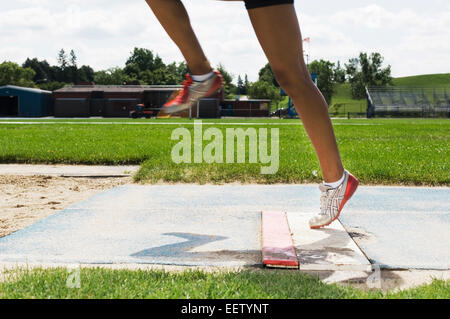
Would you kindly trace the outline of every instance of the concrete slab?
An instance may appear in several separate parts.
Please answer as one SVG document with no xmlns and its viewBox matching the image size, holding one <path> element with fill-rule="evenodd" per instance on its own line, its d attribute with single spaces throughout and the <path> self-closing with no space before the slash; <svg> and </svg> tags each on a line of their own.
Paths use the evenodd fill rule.
<svg viewBox="0 0 450 319">
<path fill-rule="evenodd" d="M 300 213 L 288 212 L 287 215 L 290 227 L 293 234 L 294 243 L 301 270 L 334 270 L 357 271 L 371 271 L 372 267 L 370 263 L 349 235 L 340 222 L 336 221 L 327 227 L 322 229 L 310 229 L 308 223 L 309 220 L 315 213 Z"/>
<path fill-rule="evenodd" d="M 356 239 L 359 246 L 374 264 L 378 264 L 381 268 L 394 269 L 450 269 L 450 188 L 442 187 L 437 188 L 411 187 L 362 187 L 357 191 L 352 199 L 347 205 L 340 219 L 346 228 L 355 231 Z"/>
<path fill-rule="evenodd" d="M 79 165 L 44 165 L 12 164 L 0 164 L 0 175 L 14 175 L 27 176 L 42 175 L 49 176 L 72 177 L 123 177 L 130 176 L 137 172 L 140 166 L 139 165 L 117 166 L 101 166 Z"/>
<path fill-rule="evenodd" d="M 25 229 L 0 239 L 0 262 L 81 263 L 143 263 L 154 264 L 232 266 L 261 264 L 260 211 L 288 211 L 289 223 L 301 225 L 305 221 L 294 221 L 319 210 L 319 191 L 316 185 L 200 185 L 178 184 L 176 185 L 122 186 L 95 196 Z M 370 260 L 386 268 L 450 269 L 450 227 L 449 188 L 360 187 L 355 196 L 346 206 L 341 216 L 344 226 L 349 229 L 360 229 L 362 234 L 368 234 L 370 240 L 356 238 L 358 244 Z M 316 245 L 333 248 L 332 243 L 339 240 L 351 245 L 342 229 L 333 229 L 340 224 L 334 223 L 332 227 L 316 234 Z M 295 237 L 299 231 L 292 229 Z"/>
<path fill-rule="evenodd" d="M 221 188 L 205 189 L 200 187 L 172 186 L 142 186 L 134 185 L 119 187 L 102 193 L 20 231 L 0 239 L 0 260 L 6 262 L 103 264 L 112 263 L 138 263 L 204 266 L 231 266 L 252 265 L 261 263 L 260 239 L 260 210 L 237 209 L 235 205 L 218 205 L 224 201 L 220 196 Z M 200 202 L 195 200 L 199 195 L 204 200 Z"/>
</svg>

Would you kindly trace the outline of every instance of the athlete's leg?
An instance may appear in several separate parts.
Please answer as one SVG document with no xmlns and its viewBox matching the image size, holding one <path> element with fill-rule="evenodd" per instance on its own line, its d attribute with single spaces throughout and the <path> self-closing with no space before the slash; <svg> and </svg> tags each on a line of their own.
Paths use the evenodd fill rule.
<svg viewBox="0 0 450 319">
<path fill-rule="evenodd" d="M 180 0 L 146 0 L 148 4 L 163 27 L 182 53 L 190 70 L 190 74 L 186 74 L 186 79 L 183 83 L 183 87 L 174 97 L 169 99 L 163 106 L 158 114 L 158 117 L 165 117 L 169 115 L 182 112 L 190 108 L 197 103 L 199 99 L 216 95 L 221 92 L 223 85 L 222 77 L 219 71 L 213 70 L 203 51 L 195 34 L 191 26 L 189 17 L 183 4 Z"/>
<path fill-rule="evenodd" d="M 205 55 L 191 26 L 189 17 L 183 4 L 180 0 L 146 0 L 146 1 L 161 24 L 168 34 L 178 47 L 183 55 L 190 70 L 191 74 L 197 75 L 205 74 L 211 72 L 212 70 L 211 66 Z"/>
<path fill-rule="evenodd" d="M 325 182 L 336 182 L 343 176 L 344 170 L 337 145 L 326 102 L 321 93 L 312 81 L 303 57 L 302 38 L 294 6 L 290 3 L 249 9 L 248 13 L 257 37 L 268 60 L 277 80 L 280 85 L 292 99 L 315 149 L 318 156 Z"/>
</svg>

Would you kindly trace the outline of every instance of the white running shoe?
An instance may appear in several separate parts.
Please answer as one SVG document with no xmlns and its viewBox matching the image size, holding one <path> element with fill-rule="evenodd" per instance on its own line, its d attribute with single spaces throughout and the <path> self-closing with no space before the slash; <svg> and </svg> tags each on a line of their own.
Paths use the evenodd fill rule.
<svg viewBox="0 0 450 319">
<path fill-rule="evenodd" d="M 344 180 L 342 184 L 336 188 L 332 188 L 322 184 L 318 186 L 321 192 L 320 201 L 320 208 L 321 210 L 319 214 L 310 219 L 309 224 L 311 229 L 317 229 L 329 225 L 338 218 L 343 207 L 348 200 L 352 197 L 358 186 L 359 182 L 352 174 L 345 170 L 344 174 L 345 174 Z"/>
<path fill-rule="evenodd" d="M 165 116 L 183 111 L 192 107 L 200 99 L 209 97 L 219 92 L 223 89 L 223 78 L 219 71 L 213 70 L 212 76 L 204 81 L 200 82 L 193 81 L 189 73 L 186 74 L 186 79 L 183 83 L 183 87 L 176 96 L 176 97 L 164 104 L 157 117 Z"/>
</svg>

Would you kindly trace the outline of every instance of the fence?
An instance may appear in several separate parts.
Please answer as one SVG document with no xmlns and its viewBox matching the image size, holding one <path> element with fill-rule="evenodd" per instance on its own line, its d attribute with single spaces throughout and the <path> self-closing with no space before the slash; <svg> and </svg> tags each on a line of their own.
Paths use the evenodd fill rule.
<svg viewBox="0 0 450 319">
<path fill-rule="evenodd" d="M 347 118 L 356 117 L 366 117 L 367 103 L 362 103 L 357 102 L 353 103 L 337 103 L 332 105 L 329 109 L 329 113 L 331 117 L 349 117 Z"/>
</svg>

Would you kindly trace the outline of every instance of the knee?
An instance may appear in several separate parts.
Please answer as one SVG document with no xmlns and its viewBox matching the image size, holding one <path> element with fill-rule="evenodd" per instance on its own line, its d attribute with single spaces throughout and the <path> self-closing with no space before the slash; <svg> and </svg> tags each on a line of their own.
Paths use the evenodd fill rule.
<svg viewBox="0 0 450 319">
<path fill-rule="evenodd" d="M 280 86 L 289 94 L 289 92 L 301 90 L 302 91 L 307 88 L 313 83 L 310 76 L 308 72 L 300 69 L 284 67 L 274 68 L 272 70 L 277 81 Z"/>
</svg>

